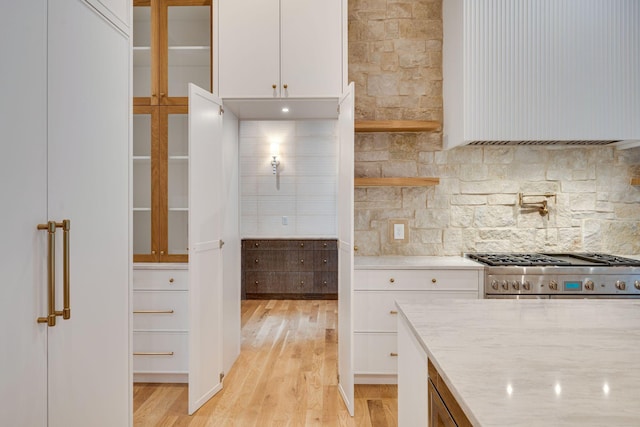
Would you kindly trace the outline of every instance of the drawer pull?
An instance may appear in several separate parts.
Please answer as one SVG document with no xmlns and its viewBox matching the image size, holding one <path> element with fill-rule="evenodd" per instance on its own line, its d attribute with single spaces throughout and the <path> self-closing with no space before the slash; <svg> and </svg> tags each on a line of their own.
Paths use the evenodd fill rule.
<svg viewBox="0 0 640 427">
<path fill-rule="evenodd" d="M 259 247 L 260 245 L 261 244 L 256 242 L 255 245 L 255 247 Z"/>
<path fill-rule="evenodd" d="M 327 247 L 327 243 L 325 243 L 327 242 L 323 243 L 323 247 L 327 248 L 325 247 Z"/>
<path fill-rule="evenodd" d="M 398 311 L 394 310 L 392 310 L 388 313 L 392 315 L 397 315 L 398 313 Z"/>
<path fill-rule="evenodd" d="M 390 283 L 394 283 L 395 281 L 395 279 L 394 278 L 390 278 L 389 281 Z"/>
<path fill-rule="evenodd" d="M 174 354 L 174 352 L 134 352 L 133 355 L 136 356 L 173 356 Z"/>
<path fill-rule="evenodd" d="M 300 243 L 300 247 L 304 247 L 304 243 Z"/>
<path fill-rule="evenodd" d="M 259 263 L 259 259 L 255 259 L 255 263 Z"/>
<path fill-rule="evenodd" d="M 398 353 L 392 352 L 390 353 L 390 357 L 397 357 L 398 355 Z"/>
<path fill-rule="evenodd" d="M 301 281 L 300 284 L 301 287 L 304 286 L 304 281 Z"/>
<path fill-rule="evenodd" d="M 304 263 L 304 259 L 301 259 L 300 262 L 302 265 Z"/>
<path fill-rule="evenodd" d="M 326 284 L 328 284 L 326 280 L 324 282 L 323 280 L 323 285 L 326 286 L 328 285 Z"/>
<path fill-rule="evenodd" d="M 134 310 L 133 313 L 136 314 L 173 314 L 174 312 L 174 310 Z"/>
<path fill-rule="evenodd" d="M 328 261 L 327 259 L 324 259 L 323 262 L 324 263 L 326 264 Z"/>
<path fill-rule="evenodd" d="M 169 281 L 169 283 L 174 283 L 174 278 L 170 278 Z"/>
<path fill-rule="evenodd" d="M 259 281 L 256 280 L 255 283 L 255 285 L 259 285 Z"/>
<path fill-rule="evenodd" d="M 431 279 L 432 283 L 436 283 L 437 281 L 437 279 L 435 278 L 433 278 Z"/>
</svg>

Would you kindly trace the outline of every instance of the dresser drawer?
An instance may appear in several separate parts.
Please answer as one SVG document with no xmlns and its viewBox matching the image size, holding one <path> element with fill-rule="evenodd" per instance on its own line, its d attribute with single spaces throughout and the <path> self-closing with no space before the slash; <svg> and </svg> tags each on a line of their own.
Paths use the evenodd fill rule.
<svg viewBox="0 0 640 427">
<path fill-rule="evenodd" d="M 133 332 L 133 349 L 134 353 L 133 362 L 133 367 L 134 373 L 179 373 L 188 372 L 188 334 L 185 332 Z"/>
<path fill-rule="evenodd" d="M 133 290 L 188 290 L 188 270 L 174 270 L 164 269 L 154 270 L 152 269 L 136 270 L 134 266 L 133 275 Z"/>
<path fill-rule="evenodd" d="M 353 316 L 354 322 L 354 331 L 359 332 L 396 332 L 397 328 L 397 309 L 395 305 L 395 299 L 409 300 L 413 302 L 423 302 L 433 299 L 433 293 L 421 291 L 354 291 L 354 312 Z"/>
<path fill-rule="evenodd" d="M 444 270 L 423 269 L 419 270 L 354 270 L 354 289 L 363 290 L 472 290 L 478 291 L 479 281 L 478 271 L 474 270 Z"/>
<path fill-rule="evenodd" d="M 139 330 L 143 329 L 148 330 L 152 329 L 157 330 L 188 330 L 188 291 L 133 291 L 133 326 L 134 330 Z"/>
<path fill-rule="evenodd" d="M 393 333 L 354 333 L 354 374 L 397 374 L 397 334 Z"/>
</svg>

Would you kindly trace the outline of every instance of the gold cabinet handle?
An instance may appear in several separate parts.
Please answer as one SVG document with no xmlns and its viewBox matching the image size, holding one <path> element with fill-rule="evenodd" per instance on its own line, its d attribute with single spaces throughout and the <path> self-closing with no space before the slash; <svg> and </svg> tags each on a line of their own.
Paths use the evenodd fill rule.
<svg viewBox="0 0 640 427">
<path fill-rule="evenodd" d="M 157 254 L 156 253 L 156 250 L 152 250 L 151 253 L 153 255 Z"/>
<path fill-rule="evenodd" d="M 436 278 L 432 278 L 431 281 L 432 283 L 436 283 L 437 281 L 437 279 Z"/>
<path fill-rule="evenodd" d="M 398 353 L 392 352 L 390 353 L 390 357 L 397 357 L 398 355 Z"/>
<path fill-rule="evenodd" d="M 165 97 L 166 94 L 161 92 L 160 95 L 160 97 Z"/>
<path fill-rule="evenodd" d="M 38 317 L 37 323 L 47 323 L 50 327 L 55 326 L 56 322 L 55 316 L 61 316 L 66 320 L 71 319 L 70 304 L 70 270 L 69 266 L 70 262 L 69 244 L 70 220 L 64 219 L 62 222 L 48 221 L 47 224 L 38 224 L 37 230 L 46 230 L 48 234 L 48 313 L 47 317 Z M 55 310 L 55 252 L 56 248 L 55 241 L 55 235 L 57 228 L 63 228 L 63 310 L 59 311 Z"/>
<path fill-rule="evenodd" d="M 47 267 L 48 299 L 48 313 L 47 317 L 37 317 L 37 323 L 47 323 L 49 327 L 53 327 L 56 325 L 55 302 L 55 237 L 56 225 L 55 221 L 48 221 L 48 224 L 38 224 L 37 229 L 40 230 L 47 230 L 48 234 L 47 236 L 48 244 Z"/>
<path fill-rule="evenodd" d="M 174 312 L 174 310 L 134 310 L 133 313 L 136 314 L 173 314 Z"/>
<path fill-rule="evenodd" d="M 170 278 L 169 281 L 169 283 L 174 283 L 174 278 Z"/>
<path fill-rule="evenodd" d="M 276 84 L 273 84 L 272 87 L 274 90 L 278 87 L 277 86 Z"/>
<path fill-rule="evenodd" d="M 358 246 L 354 246 L 354 252 L 357 252 L 358 250 Z"/>
<path fill-rule="evenodd" d="M 288 85 L 286 84 L 284 84 L 283 87 L 284 89 L 288 89 Z"/>
<path fill-rule="evenodd" d="M 134 352 L 133 355 L 136 356 L 173 356 L 174 354 L 174 352 Z"/>
<path fill-rule="evenodd" d="M 392 310 L 388 313 L 392 315 L 396 315 L 399 313 L 395 310 Z"/>
<path fill-rule="evenodd" d="M 165 251 L 163 250 L 161 250 L 160 253 L 160 255 L 165 255 Z"/>
<path fill-rule="evenodd" d="M 390 278 L 389 281 L 390 283 L 394 283 L 395 281 L 395 279 L 394 278 Z"/>
</svg>

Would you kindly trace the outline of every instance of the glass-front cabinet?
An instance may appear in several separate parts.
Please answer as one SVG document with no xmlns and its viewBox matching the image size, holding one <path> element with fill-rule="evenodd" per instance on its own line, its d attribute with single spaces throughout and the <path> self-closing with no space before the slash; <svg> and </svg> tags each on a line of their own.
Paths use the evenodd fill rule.
<svg viewBox="0 0 640 427">
<path fill-rule="evenodd" d="M 188 160 L 188 82 L 210 90 L 212 84 L 211 61 L 212 13 L 211 0 L 134 0 L 133 51 L 133 206 L 133 240 L 134 262 L 188 262 Z"/>
</svg>

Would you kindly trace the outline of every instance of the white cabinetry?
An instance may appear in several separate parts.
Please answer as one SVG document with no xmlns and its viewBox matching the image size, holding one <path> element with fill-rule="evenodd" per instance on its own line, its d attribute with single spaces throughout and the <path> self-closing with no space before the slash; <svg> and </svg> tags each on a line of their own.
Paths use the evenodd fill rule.
<svg viewBox="0 0 640 427">
<path fill-rule="evenodd" d="M 219 93 L 221 98 L 294 98 L 339 97 L 343 91 L 343 5 L 341 0 L 221 0 L 219 6 Z"/>
<path fill-rule="evenodd" d="M 398 364 L 398 426 L 405 427 L 423 427 L 429 425 L 428 420 L 428 360 L 424 349 L 420 345 L 404 316 L 399 315 L 398 324 L 398 350 L 401 363 Z"/>
<path fill-rule="evenodd" d="M 398 353 L 397 338 L 397 310 L 395 306 L 395 300 L 423 302 L 441 298 L 452 299 L 461 299 L 478 298 L 481 276 L 481 267 L 474 268 L 456 269 L 451 267 L 439 268 L 433 262 L 431 266 L 414 267 L 410 269 L 370 267 L 361 265 L 356 267 L 354 278 L 353 322 L 354 326 L 354 368 L 356 383 L 396 383 L 398 370 L 397 361 Z"/>
<path fill-rule="evenodd" d="M 144 263 L 146 264 L 135 264 L 133 276 L 133 322 L 134 382 L 188 382 L 188 329 L 189 321 L 187 309 L 188 305 L 188 277 L 187 264 L 178 264 Z"/>
<path fill-rule="evenodd" d="M 2 353 L 0 399 L 0 426 L 93 426 L 97 427 L 128 426 L 131 418 L 129 303 L 130 288 L 129 199 L 130 43 L 127 26 L 121 26 L 82 0 L 34 0 L 3 2 L 0 17 L 0 50 L 3 55 L 0 108 L 3 154 L 0 158 L 0 198 L 3 202 L 3 236 L 0 242 L 3 282 L 0 310 Z M 70 219 L 69 245 L 62 245 L 63 230 L 52 233 L 37 229 L 38 225 Z M 68 246 L 68 275 L 64 273 L 64 246 Z M 68 294 L 70 312 L 58 315 Z M 58 241 L 49 246 L 49 238 L 56 235 Z M 43 323 L 36 321 L 43 316 L 48 320 Z"/>
</svg>

